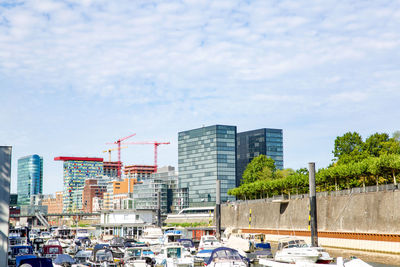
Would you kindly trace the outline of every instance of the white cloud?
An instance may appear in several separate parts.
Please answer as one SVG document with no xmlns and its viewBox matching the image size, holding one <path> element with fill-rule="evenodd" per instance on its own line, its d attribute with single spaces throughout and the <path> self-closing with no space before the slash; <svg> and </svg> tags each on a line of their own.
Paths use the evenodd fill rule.
<svg viewBox="0 0 400 267">
<path fill-rule="evenodd" d="M 99 131 L 108 136 L 118 135 L 136 125 L 156 131 L 161 124 L 170 137 L 172 132 L 206 124 L 219 123 L 235 124 L 247 129 L 263 127 L 282 127 L 301 139 L 310 130 L 303 125 L 310 125 L 304 118 L 315 121 L 318 125 L 314 127 L 317 138 L 327 117 L 332 124 L 331 129 L 340 128 L 344 125 L 350 127 L 355 120 L 358 126 L 367 119 L 361 113 L 374 112 L 376 118 L 399 97 L 399 45 L 400 35 L 398 28 L 400 21 L 399 4 L 395 2 L 386 3 L 357 1 L 341 2 L 330 0 L 323 3 L 312 1 L 174 1 L 170 2 L 128 1 L 28 1 L 21 4 L 0 4 L 0 85 L 4 98 L 0 99 L 4 112 L 17 106 L 33 114 L 27 118 L 15 111 L 9 113 L 10 119 L 0 118 L 0 122 L 13 123 L 16 131 L 32 133 L 32 144 L 36 141 L 35 127 L 51 127 L 44 122 L 33 124 L 35 116 L 48 116 L 54 124 L 61 120 L 68 125 L 78 124 L 82 132 L 90 131 L 84 127 L 101 127 Z M 0 132 L 2 139 L 19 140 L 26 146 L 29 141 L 24 138 L 14 139 L 4 132 Z M 289 154 L 294 155 L 301 148 L 290 141 Z M 373 123 L 384 128 L 392 122 L 391 118 Z M 392 110 L 393 117 L 400 116 L 398 110 Z M 287 165 L 297 162 L 292 156 Z M 176 152 L 165 148 L 174 158 Z M 73 114 L 65 118 L 59 114 Z M 50 138 L 56 143 L 56 136 Z"/>
</svg>

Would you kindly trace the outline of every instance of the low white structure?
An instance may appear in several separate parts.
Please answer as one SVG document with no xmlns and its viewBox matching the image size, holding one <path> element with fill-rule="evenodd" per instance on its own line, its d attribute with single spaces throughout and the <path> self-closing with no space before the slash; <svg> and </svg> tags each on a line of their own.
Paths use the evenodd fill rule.
<svg viewBox="0 0 400 267">
<path fill-rule="evenodd" d="M 124 209 L 120 210 L 105 210 L 101 212 L 100 223 L 101 233 L 105 235 L 126 236 L 139 236 L 145 226 L 151 225 L 156 223 L 156 212 L 153 210 L 143 210 Z"/>
</svg>

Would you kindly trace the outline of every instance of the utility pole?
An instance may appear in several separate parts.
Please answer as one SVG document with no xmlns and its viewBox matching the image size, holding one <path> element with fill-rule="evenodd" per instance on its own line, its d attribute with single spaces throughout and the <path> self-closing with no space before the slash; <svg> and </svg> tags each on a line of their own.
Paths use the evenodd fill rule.
<svg viewBox="0 0 400 267">
<path fill-rule="evenodd" d="M 315 170 L 315 163 L 310 161 L 309 166 L 309 179 L 310 201 L 310 215 L 311 237 L 311 242 L 313 247 L 318 247 L 318 240 L 317 215 L 316 194 Z"/>
<path fill-rule="evenodd" d="M 157 221 L 158 227 L 162 228 L 161 219 L 161 189 L 157 194 Z"/>
<path fill-rule="evenodd" d="M 216 182 L 216 203 L 215 214 L 216 232 L 216 237 L 219 241 L 220 240 L 221 234 L 221 200 L 220 189 L 221 181 L 217 179 Z"/>
</svg>

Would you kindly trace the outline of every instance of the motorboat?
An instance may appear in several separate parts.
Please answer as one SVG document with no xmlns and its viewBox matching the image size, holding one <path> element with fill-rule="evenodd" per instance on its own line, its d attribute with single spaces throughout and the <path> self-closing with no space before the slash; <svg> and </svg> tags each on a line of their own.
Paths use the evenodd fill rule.
<svg viewBox="0 0 400 267">
<path fill-rule="evenodd" d="M 114 262 L 114 258 L 112 252 L 109 248 L 100 248 L 98 249 L 94 249 L 91 257 L 87 262 L 87 264 L 91 267 L 105 267 L 103 266 L 112 267 L 116 267 L 117 263 Z"/>
<path fill-rule="evenodd" d="M 164 232 L 163 241 L 164 245 L 165 244 L 173 242 L 178 242 L 178 240 L 182 238 L 183 234 L 184 233 L 180 230 L 168 230 Z"/>
<path fill-rule="evenodd" d="M 161 250 L 159 254 L 155 256 L 156 264 L 158 265 L 162 265 L 165 267 L 192 267 L 194 266 L 194 262 L 193 258 L 190 253 L 187 252 L 182 245 L 180 245 L 177 243 L 171 243 L 161 248 Z"/>
<path fill-rule="evenodd" d="M 302 239 L 294 237 L 288 237 L 279 240 L 278 245 L 278 249 L 275 255 L 274 259 L 278 261 L 294 263 L 293 262 L 329 263 L 334 259 L 321 247 L 313 247 L 309 245 Z"/>
<path fill-rule="evenodd" d="M 47 258 L 51 258 L 53 260 L 58 256 L 56 255 L 63 254 L 63 250 L 61 246 L 59 245 L 46 245 L 44 246 L 43 247 L 43 254 L 42 256 Z"/>
<path fill-rule="evenodd" d="M 21 265 L 21 261 L 22 262 L 27 259 L 37 258 L 37 256 L 32 254 L 26 254 L 28 255 L 24 255 L 16 256 L 15 265 L 16 267 L 17 265 L 17 267 Z M 13 265 L 8 265 L 9 267 Z"/>
<path fill-rule="evenodd" d="M 61 244 L 59 240 L 57 239 L 50 239 L 46 241 L 45 245 L 54 245 L 61 246 Z"/>
<path fill-rule="evenodd" d="M 49 232 L 45 231 L 40 233 L 40 238 L 41 238 L 46 241 L 52 238 L 51 234 Z"/>
<path fill-rule="evenodd" d="M 53 261 L 53 266 L 55 267 L 59 267 L 70 266 L 72 265 L 76 266 L 76 260 L 69 255 L 67 254 L 59 254 Z"/>
<path fill-rule="evenodd" d="M 90 258 L 92 254 L 92 251 L 90 250 L 80 250 L 75 254 L 74 258 L 76 261 L 76 263 L 79 263 L 86 264 L 86 263 Z"/>
<path fill-rule="evenodd" d="M 87 229 L 77 229 L 76 232 L 76 238 L 82 237 L 86 237 L 89 238 L 90 236 L 90 235 Z"/>
<path fill-rule="evenodd" d="M 194 263 L 195 267 L 201 267 L 205 266 L 205 264 L 211 256 L 213 250 L 204 249 L 202 250 L 201 250 L 195 254 L 194 259 Z"/>
<path fill-rule="evenodd" d="M 211 253 L 210 257 L 208 257 L 204 263 L 205 266 L 210 267 L 247 267 L 249 266 L 249 262 L 247 259 L 240 255 L 238 251 L 234 249 L 227 247 L 221 247 L 214 249 Z"/>
<path fill-rule="evenodd" d="M 9 244 L 10 246 L 19 245 L 23 245 L 25 244 L 25 240 L 17 233 L 10 233 L 8 237 Z"/>
<path fill-rule="evenodd" d="M 51 259 L 47 258 L 41 258 L 37 257 L 39 258 L 30 258 L 22 259 L 19 266 L 24 267 L 39 267 L 37 266 L 44 267 L 53 267 L 53 264 Z"/>
<path fill-rule="evenodd" d="M 256 243 L 255 246 L 254 254 L 257 256 L 255 257 L 259 259 L 264 258 L 273 258 L 272 250 L 271 249 L 271 244 L 268 242 L 264 242 L 266 243 Z"/>
<path fill-rule="evenodd" d="M 222 246 L 222 244 L 218 241 L 216 237 L 212 235 L 205 235 L 201 237 L 199 245 L 199 250 L 208 249 L 214 249 Z"/>
<path fill-rule="evenodd" d="M 278 241 L 278 247 L 274 257 L 275 261 L 290 263 L 304 262 L 311 263 L 315 263 L 321 255 L 316 249 L 311 248 L 302 240 L 294 238 L 283 238 Z"/>
<path fill-rule="evenodd" d="M 259 261 L 259 265 L 265 267 L 322 267 L 326 266 L 333 267 L 371 267 L 373 266 L 365 262 L 360 259 L 355 258 L 347 260 L 345 260 L 341 257 L 336 258 L 336 263 L 324 264 L 319 263 L 299 262 L 293 263 L 279 262 L 274 260 L 268 259 L 260 259 Z"/>
<path fill-rule="evenodd" d="M 9 248 L 8 257 L 8 265 L 11 266 L 16 266 L 16 258 L 17 256 L 26 255 L 33 255 L 33 249 L 31 246 L 25 245 L 14 245 Z"/>
<path fill-rule="evenodd" d="M 150 245 L 158 245 L 162 243 L 161 241 L 163 237 L 162 229 L 158 227 L 148 227 L 144 229 L 142 235 L 139 239 L 138 241 L 141 242 L 143 242 Z"/>
<path fill-rule="evenodd" d="M 196 253 L 196 250 L 193 240 L 189 239 L 178 239 L 177 242 L 182 245 L 185 249 L 188 249 L 186 250 L 192 254 L 192 255 Z"/>
<path fill-rule="evenodd" d="M 123 261 L 124 263 L 124 267 L 150 267 L 155 265 L 154 253 L 150 251 L 148 247 L 128 247 L 130 248 L 126 248 L 124 255 Z"/>
</svg>

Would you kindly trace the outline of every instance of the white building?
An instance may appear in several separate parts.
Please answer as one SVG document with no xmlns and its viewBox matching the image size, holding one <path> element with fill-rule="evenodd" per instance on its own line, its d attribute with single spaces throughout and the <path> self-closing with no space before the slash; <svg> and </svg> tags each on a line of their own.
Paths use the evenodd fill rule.
<svg viewBox="0 0 400 267">
<path fill-rule="evenodd" d="M 141 233 L 143 228 L 148 225 L 156 223 L 156 212 L 153 210 L 144 210 L 122 209 L 120 210 L 104 210 L 101 212 L 100 223 L 101 232 L 105 235 L 126 236 L 138 237 Z"/>
</svg>

